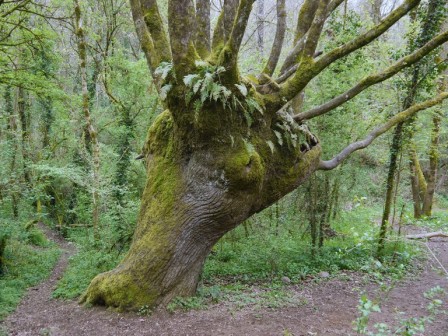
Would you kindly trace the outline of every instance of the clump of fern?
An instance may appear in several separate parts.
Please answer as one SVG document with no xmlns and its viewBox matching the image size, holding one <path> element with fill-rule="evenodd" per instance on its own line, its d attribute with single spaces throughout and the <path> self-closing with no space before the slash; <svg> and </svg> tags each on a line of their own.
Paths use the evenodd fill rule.
<svg viewBox="0 0 448 336">
<path fill-rule="evenodd" d="M 184 83 L 190 90 L 186 95 L 186 101 L 188 105 L 193 100 L 193 105 L 196 112 L 196 117 L 206 101 L 220 102 L 224 109 L 229 109 L 234 111 L 240 108 L 243 112 L 249 128 L 253 122 L 253 115 L 256 110 L 263 115 L 263 109 L 254 98 L 249 95 L 249 91 L 246 85 L 242 83 L 234 84 L 241 98 L 231 90 L 222 84 L 220 75 L 227 70 L 221 66 L 215 66 L 203 61 L 196 61 L 198 72 L 194 74 L 188 74 L 183 78 Z"/>
</svg>

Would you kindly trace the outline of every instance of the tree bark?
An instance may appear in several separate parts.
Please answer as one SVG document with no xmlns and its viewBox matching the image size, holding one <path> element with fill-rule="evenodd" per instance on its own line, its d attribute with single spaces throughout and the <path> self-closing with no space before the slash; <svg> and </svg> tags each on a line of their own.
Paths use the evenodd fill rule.
<svg viewBox="0 0 448 336">
<path fill-rule="evenodd" d="M 385 203 L 381 223 L 378 242 L 378 246 L 377 255 L 381 256 L 383 252 L 385 246 L 385 240 L 387 233 L 392 202 L 393 196 L 393 190 L 395 178 L 395 174 L 397 169 L 397 161 L 398 155 L 401 149 L 402 137 L 403 122 L 397 125 L 394 132 L 393 140 L 392 145 L 390 151 L 390 158 L 388 174 L 386 185 L 386 192 Z"/>
<path fill-rule="evenodd" d="M 422 211 L 425 216 L 431 216 L 432 212 L 433 200 L 436 187 L 438 164 L 439 166 L 439 148 L 440 126 L 442 118 L 441 117 L 440 111 L 436 111 L 433 120 L 433 127 L 431 137 L 431 141 L 429 153 L 429 167 L 427 181 L 427 186 L 423 201 Z"/>
<path fill-rule="evenodd" d="M 258 4 L 257 9 L 257 50 L 261 57 L 263 56 L 264 48 L 264 19 L 265 21 L 264 12 L 264 4 L 265 6 L 264 0 L 258 0 L 257 3 Z"/>
<path fill-rule="evenodd" d="M 410 171 L 411 189 L 413 201 L 414 217 L 415 218 L 420 218 L 422 214 L 419 185 L 417 172 L 416 171 L 416 167 L 413 160 L 412 155 L 410 155 L 409 162 Z"/>
<path fill-rule="evenodd" d="M 267 129 L 247 140 L 235 132 L 235 124 L 226 129 L 233 134 L 234 143 L 230 138 L 212 141 L 216 136 L 205 137 L 192 135 L 187 139 L 179 133 L 171 113 L 167 110 L 160 115 L 149 131 L 145 148 L 148 175 L 137 226 L 128 255 L 116 269 L 98 276 L 93 281 L 81 301 L 96 304 L 103 304 L 124 309 L 137 309 L 144 305 L 154 306 L 167 304 L 173 298 L 179 296 L 189 296 L 195 293 L 204 262 L 213 245 L 226 233 L 254 214 L 269 206 L 303 182 L 318 168 L 321 151 L 319 143 L 308 143 L 309 151 L 303 152 L 294 148 L 276 148 L 273 153 L 263 137 L 276 137 L 273 133 L 267 135 Z M 195 150 L 185 145 L 189 140 L 195 143 Z M 222 122 L 217 122 L 216 132 L 221 132 Z M 300 138 L 306 138 L 297 131 Z"/>
<path fill-rule="evenodd" d="M 29 160 L 30 160 L 29 155 L 29 124 L 28 117 L 26 111 L 26 95 L 24 87 L 18 87 L 17 92 L 17 113 L 19 117 L 21 128 L 21 146 L 23 163 L 23 174 L 26 184 L 30 187 L 31 180 L 30 173 L 28 168 Z"/>
</svg>

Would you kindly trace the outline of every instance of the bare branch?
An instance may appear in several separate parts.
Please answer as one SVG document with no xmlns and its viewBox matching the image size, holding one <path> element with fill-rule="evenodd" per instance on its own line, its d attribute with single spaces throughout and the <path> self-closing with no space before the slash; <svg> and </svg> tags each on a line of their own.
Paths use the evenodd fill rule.
<svg viewBox="0 0 448 336">
<path fill-rule="evenodd" d="M 285 35 L 286 27 L 286 17 L 285 0 L 277 0 L 277 24 L 276 33 L 273 44 L 268 61 L 262 73 L 267 75 L 272 76 L 278 63 L 279 58 L 281 53 Z"/>
<path fill-rule="evenodd" d="M 330 0 L 321 0 L 313 21 L 308 32 L 302 55 L 307 58 L 313 58 L 323 27 L 327 17 L 327 10 Z"/>
<path fill-rule="evenodd" d="M 297 44 L 298 40 L 304 37 L 311 25 L 313 21 L 320 1 L 312 0 L 305 0 L 303 4 L 300 9 L 297 24 L 297 26 L 294 38 L 294 44 Z"/>
<path fill-rule="evenodd" d="M 211 45 L 210 26 L 210 0 L 197 0 L 196 7 L 196 18 L 197 22 L 196 33 L 196 49 L 198 53 L 202 58 L 206 58 L 209 54 Z"/>
<path fill-rule="evenodd" d="M 422 47 L 411 54 L 402 58 L 394 64 L 383 71 L 379 73 L 366 77 L 353 87 L 344 93 L 338 96 L 326 103 L 322 105 L 305 112 L 297 114 L 294 118 L 296 121 L 300 121 L 310 119 L 319 116 L 328 112 L 350 100 L 371 86 L 386 80 L 405 68 L 411 66 L 416 63 L 431 52 L 431 51 L 448 41 L 448 31 L 435 37 Z"/>
<path fill-rule="evenodd" d="M 420 111 L 427 109 L 441 103 L 443 100 L 448 98 L 448 92 L 443 92 L 434 98 L 418 104 L 416 104 L 392 117 L 388 122 L 378 127 L 374 130 L 364 139 L 353 143 L 348 146 L 332 159 L 327 161 L 321 161 L 319 168 L 319 170 L 330 170 L 335 168 L 354 152 L 358 150 L 363 149 L 370 145 L 374 140 L 398 124 L 406 120 Z"/>
<path fill-rule="evenodd" d="M 252 6 L 255 0 L 241 0 L 238 9 L 236 16 L 229 39 L 227 44 L 230 50 L 233 55 L 232 59 L 236 60 L 247 25 L 251 11 L 252 11 Z"/>
<path fill-rule="evenodd" d="M 298 68 L 298 64 L 294 64 L 291 68 L 288 69 L 278 77 L 275 81 L 276 83 L 280 84 L 287 80 L 290 77 L 295 73 Z"/>
<path fill-rule="evenodd" d="M 225 80 L 229 82 L 237 82 L 239 77 L 238 64 L 238 56 L 244 34 L 245 34 L 246 29 L 252 8 L 253 4 L 256 0 L 240 0 L 238 8 L 229 38 L 222 48 L 217 46 L 215 57 L 216 57 L 216 63 L 224 66 L 227 70 Z"/>
<path fill-rule="evenodd" d="M 339 7 L 342 3 L 343 2 L 347 0 L 333 0 L 329 3 L 328 8 L 328 15 L 329 15 Z"/>
</svg>

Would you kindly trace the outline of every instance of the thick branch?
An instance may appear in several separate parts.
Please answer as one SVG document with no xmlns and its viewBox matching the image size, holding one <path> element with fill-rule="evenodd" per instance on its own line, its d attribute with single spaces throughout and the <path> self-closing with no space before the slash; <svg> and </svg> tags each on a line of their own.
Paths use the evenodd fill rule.
<svg viewBox="0 0 448 336">
<path fill-rule="evenodd" d="M 307 2 L 302 6 L 298 21 L 299 23 L 297 30 L 296 35 L 294 42 L 294 46 L 293 50 L 289 53 L 284 62 L 281 68 L 280 72 L 282 76 L 292 68 L 296 62 L 305 45 L 306 38 L 306 34 L 310 28 L 314 18 L 317 9 L 318 1 L 314 1 L 313 7 L 307 7 Z M 329 4 L 327 10 L 327 15 L 325 21 L 328 17 L 344 0 L 332 0 Z M 307 11 L 301 11 L 307 9 Z M 309 10 L 310 12 L 306 14 Z"/>
<path fill-rule="evenodd" d="M 312 0 L 305 0 L 303 4 L 300 9 L 297 24 L 297 26 L 294 38 L 294 45 L 296 45 L 299 39 L 303 38 L 309 29 L 313 21 L 320 1 Z"/>
<path fill-rule="evenodd" d="M 158 54 L 161 61 L 167 62 L 171 61 L 171 54 L 170 47 L 167 36 L 156 0 L 140 0 L 142 12 L 144 16 L 144 20 L 154 43 L 155 49 Z"/>
<path fill-rule="evenodd" d="M 277 0 L 277 24 L 276 33 L 273 45 L 270 54 L 268 61 L 262 73 L 267 75 L 272 76 L 278 63 L 279 58 L 281 53 L 285 35 L 286 27 L 287 27 L 286 22 L 286 17 L 285 0 Z"/>
<path fill-rule="evenodd" d="M 212 48 L 213 52 L 219 52 L 223 47 L 227 41 L 230 35 L 235 18 L 238 6 L 239 0 L 224 0 L 224 4 L 219 16 L 213 33 Z"/>
<path fill-rule="evenodd" d="M 335 168 L 354 152 L 367 147 L 377 138 L 393 127 L 419 112 L 420 111 L 434 106 L 441 103 L 444 99 L 448 98 L 448 92 L 444 92 L 434 98 L 415 105 L 406 110 L 399 113 L 393 117 L 386 123 L 378 127 L 374 130 L 364 139 L 351 144 L 344 149 L 332 159 L 327 161 L 321 161 L 319 168 L 319 170 L 330 170 Z"/>
<path fill-rule="evenodd" d="M 255 0 L 241 0 L 238 9 L 236 16 L 229 39 L 227 43 L 229 47 L 233 57 L 231 58 L 236 61 L 243 37 L 246 30 L 247 24 L 252 10 L 252 6 Z"/>
<path fill-rule="evenodd" d="M 411 54 L 402 58 L 393 65 L 381 72 L 364 78 L 356 85 L 347 91 L 324 104 L 302 113 L 298 114 L 293 118 L 297 121 L 300 121 L 310 119 L 326 113 L 343 104 L 371 86 L 386 80 L 405 68 L 411 66 L 416 63 L 436 48 L 448 41 L 448 31 L 435 37 L 422 47 Z"/>
<path fill-rule="evenodd" d="M 197 0 L 196 7 L 196 19 L 197 23 L 196 32 L 196 49 L 198 53 L 202 58 L 206 58 L 210 52 L 211 43 L 210 24 L 210 0 Z"/>
<path fill-rule="evenodd" d="M 219 54 L 218 53 L 217 63 L 223 66 L 227 69 L 225 82 L 234 83 L 239 80 L 238 56 L 242 40 L 246 30 L 253 4 L 256 0 L 241 0 L 239 4 L 237 12 L 229 38 L 223 49 L 218 50 Z"/>
<path fill-rule="evenodd" d="M 168 4 L 168 11 L 169 33 L 171 48 L 173 52 L 172 56 L 173 66 L 177 77 L 181 79 L 187 74 L 191 72 L 192 67 L 194 67 L 194 62 L 197 56 L 194 46 L 194 41 L 195 11 L 193 0 L 170 0 Z"/>
<path fill-rule="evenodd" d="M 155 79 L 154 72 L 156 68 L 157 68 L 161 61 L 159 56 L 155 49 L 154 42 L 144 21 L 143 13 L 141 7 L 140 0 L 130 0 L 131 8 L 133 19 L 138 37 L 143 51 L 147 60 L 152 75 Z"/>
<path fill-rule="evenodd" d="M 327 17 L 327 10 L 330 0 L 321 0 L 314 19 L 312 24 L 307 34 L 306 42 L 305 43 L 303 52 L 303 56 L 307 58 L 313 58 L 323 27 Z"/>
<path fill-rule="evenodd" d="M 403 4 L 385 18 L 381 23 L 370 30 L 342 46 L 337 48 L 325 55 L 316 62 L 309 58 L 302 59 L 300 64 L 294 76 L 282 85 L 278 93 L 272 95 L 269 99 L 271 102 L 270 109 L 278 109 L 284 105 L 284 101 L 289 101 L 294 98 L 297 94 L 305 88 L 308 83 L 333 62 L 368 44 L 380 36 L 402 17 L 418 4 L 421 0 L 406 0 Z"/>
<path fill-rule="evenodd" d="M 315 65 L 319 72 L 321 71 L 335 61 L 346 56 L 356 50 L 359 49 L 373 41 L 385 32 L 400 19 L 416 6 L 417 6 L 420 0 L 406 0 L 402 5 L 392 12 L 376 26 L 358 37 L 342 46 L 335 49 L 323 56 L 319 60 Z"/>
</svg>

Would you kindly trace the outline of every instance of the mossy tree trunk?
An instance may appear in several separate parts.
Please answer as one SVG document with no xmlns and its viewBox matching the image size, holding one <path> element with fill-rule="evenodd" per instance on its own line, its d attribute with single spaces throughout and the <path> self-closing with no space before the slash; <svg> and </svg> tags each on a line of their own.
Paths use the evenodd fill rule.
<svg viewBox="0 0 448 336">
<path fill-rule="evenodd" d="M 241 76 L 238 67 L 238 54 L 255 0 L 225 0 L 212 35 L 194 30 L 210 26 L 210 9 L 200 0 L 195 8 L 193 0 L 168 0 L 168 33 L 164 26 L 156 0 L 130 0 L 136 30 L 155 82 L 166 109 L 150 127 L 142 155 L 146 160 L 148 174 L 136 230 L 129 252 L 116 269 L 95 277 L 80 301 L 127 309 L 137 309 L 144 305 L 152 307 L 165 304 L 177 296 L 188 296 L 195 293 L 204 262 L 213 245 L 225 234 L 254 214 L 271 205 L 306 181 L 315 171 L 334 169 L 354 151 L 365 147 L 386 131 L 419 111 L 439 103 L 448 97 L 446 93 L 399 113 L 369 134 L 367 139 L 351 144 L 332 160 L 321 161 L 321 145 L 302 122 L 313 117 L 308 111 L 292 117 L 287 111 L 292 99 L 302 92 L 309 82 L 331 64 L 376 39 L 420 2 L 416 0 L 407 0 L 377 25 L 355 39 L 315 60 L 314 55 L 326 19 L 344 0 L 320 0 L 318 6 L 310 6 L 317 1 L 306 1 L 299 15 L 297 40 L 281 69 L 280 76 L 274 80 L 270 78 L 278 64 L 279 49 L 283 43 L 285 24 L 284 1 L 278 0 L 278 33 L 269 60 L 268 74 L 261 82 Z M 413 64 L 448 39 L 448 34 L 441 34 L 429 44 L 374 77 L 375 81 L 357 85 L 352 97 L 375 83 L 385 80 L 402 69 Z M 346 102 L 336 98 L 327 106 L 317 107 L 319 116 Z"/>
<path fill-rule="evenodd" d="M 194 295 L 204 262 L 213 245 L 227 232 L 255 213 L 265 208 L 296 187 L 318 168 L 320 155 L 320 146 L 315 142 L 308 143 L 309 150 L 301 152 L 299 147 L 277 147 L 272 154 L 266 139 L 274 141 L 275 135 L 267 125 L 259 124 L 259 129 L 248 138 L 244 120 L 214 105 L 207 111 L 201 111 L 201 115 L 207 115 L 212 119 L 234 119 L 239 121 L 221 129 L 222 122 L 215 121 L 215 129 L 197 127 L 188 135 L 174 122 L 171 111 L 163 112 L 149 131 L 146 149 L 148 178 L 144 193 L 137 227 L 129 253 L 119 267 L 94 279 L 83 299 L 88 302 L 124 308 L 137 308 L 145 304 L 155 305 L 168 303 L 175 296 Z M 297 131 L 298 137 L 306 138 Z"/>
</svg>

